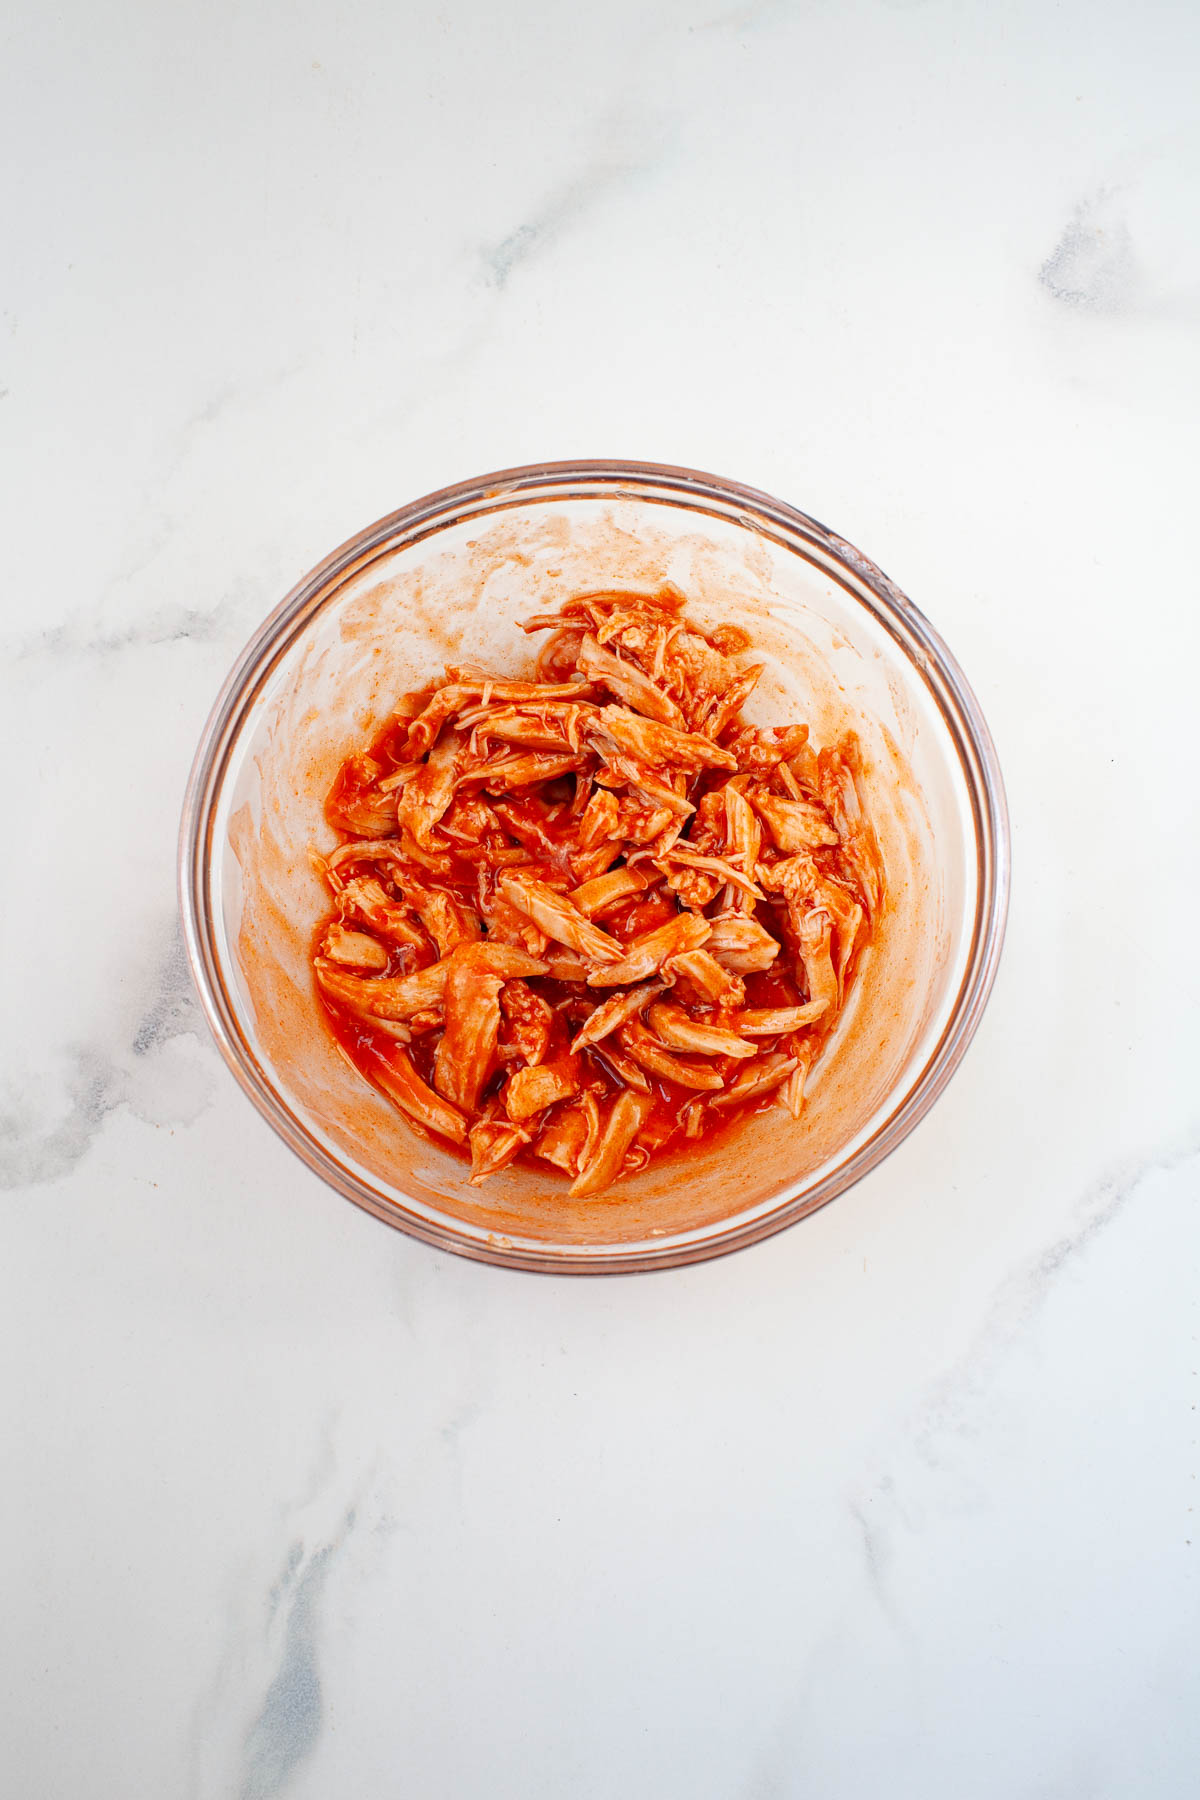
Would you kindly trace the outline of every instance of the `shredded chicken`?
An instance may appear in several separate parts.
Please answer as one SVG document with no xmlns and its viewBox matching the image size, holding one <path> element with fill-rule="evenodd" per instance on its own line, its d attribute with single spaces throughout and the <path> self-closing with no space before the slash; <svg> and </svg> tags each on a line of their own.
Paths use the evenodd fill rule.
<svg viewBox="0 0 1200 1800">
<path fill-rule="evenodd" d="M 518 1124 L 545 1111 L 551 1106 L 576 1094 L 582 1085 L 580 1068 L 574 1058 L 564 1058 L 556 1062 L 523 1069 L 513 1074 L 506 1083 L 505 1104 L 509 1119 Z"/>
<path fill-rule="evenodd" d="M 743 980 L 720 963 L 704 948 L 673 957 L 663 968 L 673 977 L 682 977 L 699 999 L 702 1006 L 706 1002 L 721 1008 L 729 1008 L 742 1005 L 745 989 Z"/>
<path fill-rule="evenodd" d="M 595 1095 L 587 1094 L 583 1101 L 552 1109 L 533 1147 L 535 1155 L 550 1163 L 572 1177 L 583 1164 L 598 1133 L 598 1112 L 594 1130 L 591 1126 L 586 1102 L 590 1102 L 592 1110 L 596 1112 Z"/>
<path fill-rule="evenodd" d="M 314 962 L 317 981 L 327 998 L 363 1019 L 404 1020 L 432 1006 L 441 1004 L 445 990 L 447 963 L 438 963 L 408 977 L 366 977 L 351 974 L 320 956 Z"/>
<path fill-rule="evenodd" d="M 579 912 L 569 899 L 555 892 L 544 883 L 528 877 L 513 875 L 502 882 L 501 891 L 510 904 L 530 918 L 548 937 L 587 958 L 611 962 L 620 960 L 621 945 Z"/>
<path fill-rule="evenodd" d="M 719 1108 L 730 1107 L 758 1097 L 782 1084 L 797 1066 L 796 1059 L 772 1053 L 745 1066 L 731 1086 L 715 1098 L 712 1104 Z"/>
<path fill-rule="evenodd" d="M 647 717 L 672 725 L 682 725 L 683 715 L 672 699 L 638 667 L 602 648 L 592 637 L 584 635 L 576 665 L 591 678 L 602 683 L 621 699 Z"/>
<path fill-rule="evenodd" d="M 632 1059 L 650 1074 L 681 1087 L 720 1090 L 725 1084 L 723 1075 L 709 1063 L 686 1062 L 673 1054 L 638 1020 L 630 1020 L 617 1034 L 622 1047 Z"/>
<path fill-rule="evenodd" d="M 817 1000 L 801 1006 L 767 1009 L 745 1009 L 737 1016 L 736 1029 L 744 1037 L 780 1036 L 801 1029 L 816 1022 L 826 1010 L 826 1001 Z"/>
<path fill-rule="evenodd" d="M 472 1169 L 469 1179 L 472 1185 L 479 1185 L 490 1175 L 507 1166 L 529 1141 L 529 1134 L 513 1123 L 497 1118 L 482 1118 L 469 1132 Z"/>
<path fill-rule="evenodd" d="M 524 628 L 551 633 L 530 680 L 497 679 L 479 668 L 447 668 L 445 682 L 400 698 L 384 732 L 346 758 L 326 802 L 339 845 L 311 857 L 331 896 L 331 911 L 314 938 L 315 982 L 342 1051 L 417 1130 L 469 1157 L 474 1185 L 518 1161 L 568 1179 L 572 1200 L 592 1200 L 659 1157 L 693 1144 L 744 1113 L 780 1103 L 800 1119 L 809 1075 L 836 1026 L 885 898 L 884 869 L 863 800 L 861 755 L 855 739 L 814 746 L 803 723 L 764 728 L 741 717 L 763 668 L 744 659 L 751 640 L 736 624 L 703 629 L 687 615 L 684 596 L 669 583 L 652 595 L 614 590 L 578 595 Z"/>
<path fill-rule="evenodd" d="M 390 958 L 386 946 L 370 934 L 349 930 L 337 922 L 330 924 L 325 935 L 324 954 L 327 959 L 342 966 L 379 972 L 387 969 Z"/>
<path fill-rule="evenodd" d="M 839 840 L 823 808 L 813 802 L 802 799 L 791 799 L 751 790 L 751 800 L 777 848 L 788 854 L 824 845 L 836 845 Z"/>
<path fill-rule="evenodd" d="M 445 1102 L 419 1075 L 406 1050 L 395 1046 L 389 1054 L 373 1053 L 366 1065 L 368 1071 L 383 1091 L 411 1121 L 429 1131 L 459 1144 L 467 1135 L 466 1119 L 458 1108 Z"/>
<path fill-rule="evenodd" d="M 708 947 L 713 957 L 729 970 L 743 975 L 762 972 L 769 968 L 778 956 L 780 949 L 779 941 L 756 919 L 740 914 L 731 913 L 714 919 L 710 928 Z"/>
<path fill-rule="evenodd" d="M 639 1130 L 648 1120 L 654 1103 L 649 1095 L 625 1089 L 615 1098 L 596 1147 L 587 1161 L 583 1163 L 570 1190 L 571 1198 L 580 1198 L 599 1193 L 615 1183 L 621 1172 L 625 1155 L 637 1136 Z"/>
<path fill-rule="evenodd" d="M 592 878 L 571 894 L 569 898 L 576 909 L 589 919 L 593 919 L 611 910 L 634 894 L 640 893 L 653 884 L 655 876 L 651 873 L 628 867 L 610 871 Z"/>
<path fill-rule="evenodd" d="M 672 957 L 701 947 L 710 935 L 711 928 L 707 919 L 684 911 L 661 926 L 633 940 L 626 955 L 618 961 L 593 969 L 587 976 L 589 986 L 617 986 L 641 981 L 657 973 Z"/>
<path fill-rule="evenodd" d="M 649 1023 L 662 1043 L 671 1049 L 708 1056 L 731 1056 L 738 1059 L 755 1057 L 757 1049 L 735 1031 L 693 1018 L 680 1006 L 667 1003 L 657 1003 L 650 1007 L 648 1015 Z"/>
<path fill-rule="evenodd" d="M 544 1062 L 549 1049 L 554 1027 L 554 1013 L 547 1000 L 533 991 L 525 980 L 518 977 L 506 980 L 500 995 L 501 1009 L 505 1023 L 501 1029 L 502 1053 L 507 1061 L 523 1062 L 528 1067 Z"/>
<path fill-rule="evenodd" d="M 641 1012 L 655 996 L 663 991 L 664 983 L 656 981 L 618 993 L 592 1011 L 571 1045 L 573 1051 L 598 1043 Z"/>
</svg>

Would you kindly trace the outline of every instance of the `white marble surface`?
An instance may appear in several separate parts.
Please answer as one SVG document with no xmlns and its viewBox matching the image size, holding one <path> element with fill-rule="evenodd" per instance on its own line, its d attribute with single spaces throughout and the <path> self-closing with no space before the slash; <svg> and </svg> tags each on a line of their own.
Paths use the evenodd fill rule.
<svg viewBox="0 0 1200 1800">
<path fill-rule="evenodd" d="M 5 899 L 1 1099 L 5 1792 L 24 1800 L 376 1800 L 876 1800 L 1189 1800 L 1200 1788 L 1197 1650 L 1198 1149 L 1196 423 L 1200 389 L 1200 13 L 1188 4 L 714 3 L 297 5 L 16 3 L 1 64 L 4 210 L 0 353 Z M 249 1109 L 204 1036 L 176 939 L 172 843 L 185 774 L 206 709 L 239 644 L 297 576 L 356 528 L 427 489 L 490 468 L 575 454 L 680 461 L 752 482 L 801 505 L 871 553 L 947 634 L 990 715 L 1008 777 L 1017 867 L 1007 956 L 982 1031 L 945 1099 L 886 1166 L 808 1223 L 748 1253 L 681 1273 L 601 1282 L 524 1277 L 440 1256 L 376 1224 L 310 1178 Z"/>
</svg>

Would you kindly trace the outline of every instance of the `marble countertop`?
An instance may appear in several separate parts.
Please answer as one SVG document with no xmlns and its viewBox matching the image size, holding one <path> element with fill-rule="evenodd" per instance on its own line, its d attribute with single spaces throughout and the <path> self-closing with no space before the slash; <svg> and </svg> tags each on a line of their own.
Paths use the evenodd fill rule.
<svg viewBox="0 0 1200 1800">
<path fill-rule="evenodd" d="M 848 4 L 536 4 L 40 6 L 17 0 L 3 58 L 4 281 L 0 306 L 5 906 L 0 1168 L 3 1193 L 5 1789 L 23 1800 L 376 1800 L 813 1800 L 1184 1800 L 1197 1790 L 1198 1002 L 1195 515 L 1200 356 L 1200 13 L 1170 0 L 1096 6 L 853 0 Z M 249 632 L 308 566 L 371 519 L 432 488 L 496 467 L 574 456 L 624 456 L 710 468 L 795 502 L 871 554 L 946 634 L 996 733 L 1013 811 L 1015 879 L 1006 959 L 980 1034 L 943 1100 L 889 1162 L 816 1217 L 747 1253 L 676 1273 L 606 1280 L 530 1278 L 440 1255 L 375 1223 L 312 1178 L 249 1108 L 204 1033 L 176 932 L 173 841 L 189 758 L 220 679 Z"/>
</svg>

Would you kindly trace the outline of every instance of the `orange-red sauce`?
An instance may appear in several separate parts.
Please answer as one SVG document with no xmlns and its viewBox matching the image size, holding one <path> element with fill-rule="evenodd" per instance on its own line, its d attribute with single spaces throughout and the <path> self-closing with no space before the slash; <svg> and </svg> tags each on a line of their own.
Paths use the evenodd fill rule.
<svg viewBox="0 0 1200 1800">
<path fill-rule="evenodd" d="M 724 1108 L 715 1118 L 710 1108 L 701 1113 L 702 1129 L 696 1137 L 686 1137 L 679 1120 L 685 1105 L 704 1096 L 700 1091 L 680 1086 L 643 1070 L 655 1103 L 641 1137 L 655 1142 L 654 1157 L 685 1155 L 717 1144 L 745 1115 L 767 1109 L 778 1097 L 773 1091 L 741 1105 Z M 318 993 L 318 998 L 334 1037 L 363 1077 L 375 1085 L 377 1063 L 387 1061 L 397 1042 L 362 1018 Z M 613 1081 L 603 1066 L 602 1056 L 585 1049 L 581 1054 L 589 1070 L 588 1082 L 603 1107 L 623 1090 L 623 1084 Z M 418 1033 L 404 1048 L 423 1079 L 432 1086 L 434 1057 L 439 1032 Z M 552 1004 L 570 995 L 573 990 L 546 977 L 528 978 L 529 987 Z M 567 1033 L 557 1013 L 547 1061 L 567 1050 Z M 471 1163 L 470 1146 L 437 1136 L 438 1146 L 465 1163 Z M 520 1164 L 547 1174 L 553 1166 L 525 1149 L 514 1159 Z M 499 1088 L 504 1077 L 516 1064 L 500 1064 L 483 1094 L 483 1102 Z M 732 1081 L 738 1066 L 734 1059 L 706 1058 L 707 1062 Z M 753 999 L 753 1005 L 773 1005 L 786 1003 L 773 998 Z M 758 977 L 747 977 L 747 994 Z M 400 973 L 399 963 L 387 973 Z M 406 1118 L 411 1129 L 420 1129 Z"/>
<path fill-rule="evenodd" d="M 491 802 L 508 840 L 520 843 L 526 854 L 521 873 L 553 878 L 569 871 L 563 848 L 575 842 L 574 781 L 545 782 L 537 795 L 514 792 Z M 690 1102 L 710 1098 L 711 1091 L 686 1088 L 640 1069 L 654 1100 L 652 1115 L 638 1137 L 656 1160 L 707 1149 L 735 1129 L 747 1114 L 763 1111 L 778 1103 L 777 1089 L 738 1105 L 699 1109 L 702 1126 L 698 1136 L 686 1137 L 681 1115 Z M 364 753 L 346 759 L 328 799 L 332 807 L 364 797 L 379 779 L 406 762 L 407 717 L 390 720 Z M 318 999 L 338 1044 L 365 1079 L 375 1084 L 379 1065 L 393 1056 L 398 1041 L 318 990 Z M 480 877 L 490 888 L 502 873 L 487 845 L 454 844 L 447 836 L 449 875 L 439 869 L 433 884 L 456 895 L 475 911 L 480 907 Z M 556 1010 L 545 1061 L 564 1055 L 588 1012 L 606 995 L 581 996 L 577 988 L 546 977 L 527 977 L 527 986 Z M 659 890 L 630 898 L 595 921 L 611 936 L 626 943 L 664 924 L 681 910 L 672 894 Z M 772 969 L 743 976 L 746 1008 L 765 1009 L 795 1006 L 804 1000 L 789 969 L 793 958 L 784 954 Z M 626 1087 L 605 1069 L 605 1042 L 580 1053 L 587 1072 L 584 1086 L 595 1092 L 602 1108 Z M 423 1080 L 433 1087 L 433 1064 L 440 1031 L 414 1023 L 412 1039 L 404 1047 Z M 416 951 L 385 946 L 391 953 L 386 975 L 408 975 L 436 959 L 432 951 L 422 959 Z M 484 1105 L 522 1059 L 503 1055 L 509 1027 L 505 1019 L 500 1030 L 501 1058 L 480 1100 Z M 704 1058 L 731 1085 L 740 1066 L 736 1058 Z M 785 908 L 769 905 L 774 933 L 787 945 Z M 692 791 L 695 800 L 723 778 L 716 771 L 701 773 Z M 437 1138 L 439 1146 L 466 1163 L 471 1161 L 469 1145 Z M 523 1149 L 515 1160 L 529 1168 L 548 1172 L 554 1166 Z M 331 911 L 317 928 L 313 949 L 334 917 Z M 387 863 L 381 861 L 375 872 L 388 888 Z M 824 865 L 825 855 L 818 849 L 815 860 Z"/>
</svg>

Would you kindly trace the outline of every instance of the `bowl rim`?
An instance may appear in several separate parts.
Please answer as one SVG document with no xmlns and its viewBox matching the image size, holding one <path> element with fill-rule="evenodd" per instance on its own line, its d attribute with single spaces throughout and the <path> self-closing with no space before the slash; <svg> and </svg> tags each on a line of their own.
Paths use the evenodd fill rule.
<svg viewBox="0 0 1200 1800">
<path fill-rule="evenodd" d="M 699 1262 L 761 1241 L 825 1205 L 879 1165 L 925 1117 L 952 1077 L 974 1036 L 994 984 L 1004 940 L 1011 878 L 1011 837 L 1004 783 L 994 743 L 976 696 L 952 652 L 920 610 L 868 557 L 800 509 L 747 485 L 684 467 L 603 458 L 512 467 L 437 489 L 376 520 L 336 548 L 299 580 L 253 633 L 223 682 L 201 734 L 185 790 L 178 839 L 179 906 L 188 962 L 206 1022 L 227 1065 L 259 1113 L 310 1170 L 374 1217 L 428 1244 L 476 1260 L 533 1272 L 595 1274 L 647 1272 Z M 299 1123 L 240 1032 L 217 954 L 210 890 L 214 820 L 229 759 L 252 701 L 314 614 L 401 534 L 406 548 L 467 517 L 512 509 L 538 497 L 664 499 L 672 490 L 681 506 L 733 521 L 797 553 L 797 537 L 822 553 L 821 566 L 875 616 L 914 663 L 937 703 L 960 758 L 974 820 L 979 876 L 969 957 L 943 1029 L 903 1098 L 860 1145 L 809 1190 L 739 1224 L 737 1218 L 683 1244 L 537 1245 L 493 1233 L 478 1237 L 404 1211 L 374 1191 Z M 841 579 L 826 557 L 853 575 L 855 586 Z"/>
</svg>

